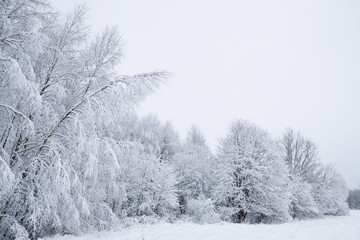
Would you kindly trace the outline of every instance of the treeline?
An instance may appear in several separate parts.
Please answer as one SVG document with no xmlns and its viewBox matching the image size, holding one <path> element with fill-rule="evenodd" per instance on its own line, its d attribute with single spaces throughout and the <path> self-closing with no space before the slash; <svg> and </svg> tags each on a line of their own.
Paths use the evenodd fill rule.
<svg viewBox="0 0 360 240">
<path fill-rule="evenodd" d="M 360 189 L 354 189 L 349 191 L 349 195 L 347 201 L 350 209 L 359 209 L 360 211 Z"/>
<path fill-rule="evenodd" d="M 155 116 L 137 117 L 135 110 L 141 100 L 156 89 L 167 77 L 168 73 L 156 72 L 127 76 L 118 74 L 117 70 L 122 56 L 122 42 L 116 28 L 108 28 L 92 39 L 84 22 L 85 8 L 81 6 L 66 16 L 55 14 L 46 0 L 7 0 L 0 3 L 0 239 L 34 239 L 55 234 L 77 234 L 95 229 L 106 229 L 118 224 L 121 220 L 146 216 L 174 220 L 182 218 L 201 223 L 212 223 L 222 220 L 234 222 L 265 223 L 278 223 L 296 219 L 316 218 L 325 215 L 345 215 L 348 211 L 346 200 L 348 194 L 344 181 L 333 168 L 320 162 L 316 144 L 289 129 L 280 139 L 274 139 L 264 130 L 247 121 L 237 120 L 232 123 L 226 136 L 221 140 L 218 152 L 214 154 L 210 151 L 202 134 L 196 126 L 190 129 L 185 141 L 181 141 L 170 123 L 162 123 Z"/>
</svg>

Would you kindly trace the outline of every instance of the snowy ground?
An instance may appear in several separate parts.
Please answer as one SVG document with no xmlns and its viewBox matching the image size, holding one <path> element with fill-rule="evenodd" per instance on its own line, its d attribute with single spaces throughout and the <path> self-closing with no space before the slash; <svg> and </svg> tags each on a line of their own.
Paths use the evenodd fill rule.
<svg viewBox="0 0 360 240">
<path fill-rule="evenodd" d="M 360 211 L 351 211 L 350 216 L 340 217 L 327 217 L 323 219 L 293 222 L 277 225 L 260 225 L 232 224 L 226 223 L 222 224 L 202 225 L 198 225 L 189 223 L 173 224 L 161 224 L 136 226 L 119 231 L 109 231 L 90 234 L 79 237 L 67 236 L 50 238 L 49 240 L 139 240 L 229 240 L 233 239 L 250 240 L 258 239 L 261 240 L 327 240 L 331 239 L 336 240 L 360 240 Z"/>
</svg>

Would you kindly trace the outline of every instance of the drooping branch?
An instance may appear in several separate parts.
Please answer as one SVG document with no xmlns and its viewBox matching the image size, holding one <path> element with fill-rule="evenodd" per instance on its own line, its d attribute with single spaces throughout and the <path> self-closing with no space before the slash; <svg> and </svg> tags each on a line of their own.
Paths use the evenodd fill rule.
<svg viewBox="0 0 360 240">
<path fill-rule="evenodd" d="M 25 114 L 17 110 L 10 106 L 4 104 L 0 104 L 0 107 L 2 107 L 6 109 L 11 111 L 12 112 L 16 115 L 19 116 L 24 119 L 28 122 L 32 130 L 34 130 L 34 124 L 32 120 L 28 118 Z"/>
<path fill-rule="evenodd" d="M 35 155 L 38 155 L 40 152 L 48 142 L 55 134 L 58 129 L 63 126 L 65 121 L 69 119 L 72 115 L 76 114 L 82 106 L 93 98 L 97 97 L 106 91 L 114 87 L 119 84 L 124 84 L 131 88 L 135 84 L 139 82 L 150 89 L 158 86 L 162 79 L 166 79 L 169 74 L 165 72 L 152 72 L 154 73 L 139 74 L 131 76 L 120 76 L 116 78 L 112 81 L 104 85 L 83 97 L 81 100 L 76 103 L 68 110 L 63 115 L 58 122 L 46 136 L 43 141 Z"/>
</svg>

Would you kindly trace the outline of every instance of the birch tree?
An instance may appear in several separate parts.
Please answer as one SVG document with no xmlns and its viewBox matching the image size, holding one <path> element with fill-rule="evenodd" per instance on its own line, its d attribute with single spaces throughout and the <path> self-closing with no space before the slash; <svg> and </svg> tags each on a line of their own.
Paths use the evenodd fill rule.
<svg viewBox="0 0 360 240">
<path fill-rule="evenodd" d="M 114 151 L 114 145 L 127 145 L 120 139 L 115 139 L 109 133 L 116 125 L 120 115 L 133 110 L 135 105 L 158 86 L 167 75 L 161 72 L 148 73 L 131 76 L 120 75 L 115 71 L 121 59 L 123 45 L 117 29 L 107 28 L 92 41 L 88 38 L 84 21 L 85 8 L 81 6 L 64 18 L 53 13 L 49 4 L 45 1 L 1 1 L 0 12 L 1 21 L 0 50 L 1 77 L 0 114 L 2 120 L 0 124 L 0 156 L 1 182 L 8 181 L 9 187 L 0 190 L 0 231 L 4 238 L 36 238 L 57 233 L 77 233 L 92 227 L 102 229 L 110 226 L 119 218 L 113 210 L 116 201 L 124 201 L 123 184 L 117 180 L 122 173 L 119 167 L 119 161 L 122 151 Z"/>
</svg>

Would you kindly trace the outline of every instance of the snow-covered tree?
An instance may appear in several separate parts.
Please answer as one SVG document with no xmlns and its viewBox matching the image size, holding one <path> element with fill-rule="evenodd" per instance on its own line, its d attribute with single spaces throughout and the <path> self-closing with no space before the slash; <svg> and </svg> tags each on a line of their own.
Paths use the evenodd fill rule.
<svg viewBox="0 0 360 240">
<path fill-rule="evenodd" d="M 106 29 L 93 41 L 89 41 L 84 24 L 85 7 L 78 7 L 64 19 L 51 12 L 48 2 L 43 0 L 29 1 L 10 0 L 0 2 L 0 119 L 0 158 L 1 182 L 8 182 L 7 187 L 0 190 L 0 232 L 4 238 L 23 237 L 35 238 L 56 233 L 75 233 L 92 227 L 101 228 L 110 226 L 117 218 L 113 206 L 124 200 L 123 184 L 117 180 L 122 173 L 119 161 L 122 151 L 115 151 L 115 146 L 125 146 L 123 139 L 115 139 L 111 133 L 116 127 L 121 115 L 126 115 L 141 99 L 158 86 L 166 74 L 159 72 L 130 76 L 120 75 L 115 71 L 122 55 L 122 44 L 117 29 Z"/>
<path fill-rule="evenodd" d="M 176 154 L 175 154 L 172 162 L 176 170 L 178 181 L 180 209 L 182 213 L 188 213 L 187 208 L 187 202 L 191 200 L 199 200 L 197 201 L 192 201 L 192 203 L 199 205 L 201 200 L 208 205 L 212 202 L 209 198 L 211 197 L 211 192 L 214 185 L 214 172 L 215 160 L 208 147 L 205 139 L 200 130 L 195 125 L 189 130 L 185 141 L 180 151 Z"/>
<path fill-rule="evenodd" d="M 263 130 L 253 124 L 243 120 L 237 120 L 232 123 L 230 130 L 227 136 L 221 140 L 221 144 L 218 156 L 219 161 L 218 178 L 218 183 L 214 191 L 214 197 L 217 202 L 219 209 L 223 212 L 224 218 L 236 222 L 246 222 L 257 223 L 282 222 L 287 221 L 290 217 L 289 213 L 290 195 L 288 176 L 288 171 L 282 159 L 282 153 L 274 140 Z"/>
<path fill-rule="evenodd" d="M 304 137 L 299 133 L 295 133 L 292 129 L 288 129 L 283 135 L 280 143 L 285 153 L 285 160 L 290 172 L 290 178 L 292 182 L 292 195 L 291 212 L 293 217 L 302 219 L 307 218 L 313 218 L 325 214 L 340 215 L 347 214 L 348 210 L 345 202 L 346 198 L 346 186 L 340 175 L 336 172 L 334 168 L 330 166 L 325 166 L 320 160 L 317 146 L 311 140 Z"/>
<path fill-rule="evenodd" d="M 283 135 L 281 141 L 280 141 L 283 148 L 286 153 L 285 157 L 285 161 L 288 167 L 291 174 L 300 177 L 304 180 L 309 183 L 313 183 L 317 181 L 319 177 L 321 170 L 322 165 L 320 161 L 318 150 L 316 144 L 302 136 L 299 132 L 297 133 L 290 129 L 288 129 Z"/>
<path fill-rule="evenodd" d="M 123 55 L 123 42 L 117 28 L 106 28 L 93 39 L 89 35 L 84 19 L 87 9 L 81 5 L 65 16 L 54 12 L 47 0 L 0 0 L 0 239 L 34 239 L 55 234 L 75 234 L 88 230 L 109 228 L 124 217 L 152 216 L 168 218 L 177 215 L 179 207 L 196 222 L 207 223 L 218 221 L 218 210 L 235 222 L 282 222 L 289 219 L 289 211 L 294 217 L 302 218 L 319 214 L 343 215 L 347 213 L 347 188 L 340 175 L 332 168 L 320 163 L 316 144 L 289 130 L 282 139 L 283 151 L 265 131 L 248 122 L 239 120 L 234 122 L 227 137 L 222 140 L 217 159 L 212 155 L 201 132 L 195 127 L 190 129 L 185 143 L 181 144 L 178 135 L 170 123 L 162 123 L 156 116 L 150 115 L 139 119 L 134 108 L 146 97 L 156 89 L 168 75 L 161 71 L 128 76 L 119 74 L 117 70 Z"/>
<path fill-rule="evenodd" d="M 312 192 L 313 188 L 312 184 L 318 180 L 321 172 L 321 164 L 317 147 L 311 140 L 304 137 L 299 133 L 295 133 L 292 129 L 287 129 L 279 142 L 285 154 L 284 160 L 289 170 L 292 191 L 291 204 L 291 214 L 293 218 L 299 219 L 314 218 L 320 216 L 321 214 L 315 201 Z"/>
<path fill-rule="evenodd" d="M 172 125 L 168 122 L 164 124 L 160 121 L 156 115 L 147 115 L 139 120 L 134 131 L 133 138 L 135 141 L 139 141 L 143 146 L 147 152 L 152 153 L 159 157 L 160 161 L 170 161 L 173 155 L 175 154 L 179 147 L 180 143 L 179 137 Z"/>
</svg>

